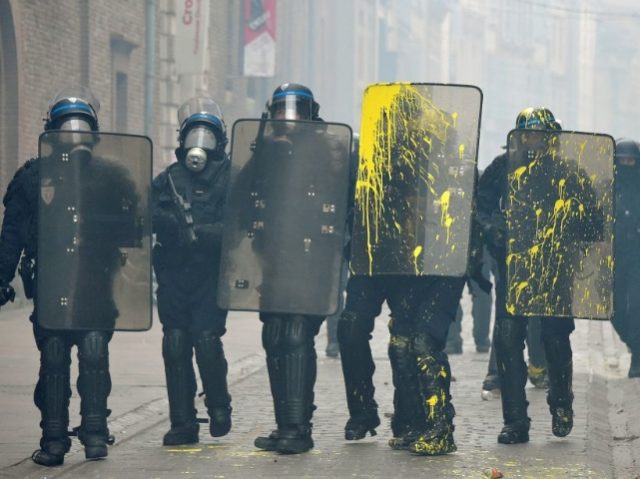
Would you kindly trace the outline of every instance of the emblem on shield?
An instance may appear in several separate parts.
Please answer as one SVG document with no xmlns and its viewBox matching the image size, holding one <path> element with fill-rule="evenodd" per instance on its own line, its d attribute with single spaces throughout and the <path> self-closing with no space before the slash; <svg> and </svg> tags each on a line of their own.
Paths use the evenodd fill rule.
<svg viewBox="0 0 640 479">
<path fill-rule="evenodd" d="M 55 195 L 55 186 L 52 185 L 52 180 L 48 178 L 42 179 L 41 186 L 41 197 L 44 202 L 48 205 L 52 202 Z"/>
</svg>

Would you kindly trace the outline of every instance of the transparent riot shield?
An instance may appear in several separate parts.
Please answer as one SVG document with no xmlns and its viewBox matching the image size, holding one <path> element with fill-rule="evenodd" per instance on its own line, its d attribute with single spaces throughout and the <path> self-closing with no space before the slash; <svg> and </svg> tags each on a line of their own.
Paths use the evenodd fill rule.
<svg viewBox="0 0 640 479">
<path fill-rule="evenodd" d="M 466 273 L 470 239 L 472 206 L 475 184 L 482 92 L 474 86 L 395 83 L 370 85 L 364 92 L 360 138 L 358 176 L 355 195 L 355 216 L 351 249 L 351 269 L 355 274 L 378 275 L 382 274 L 460 276 Z"/>
<path fill-rule="evenodd" d="M 38 215 L 37 306 L 37 321 L 45 328 L 64 330 L 145 330 L 151 327 L 151 221 L 149 198 L 151 176 L 152 144 L 148 137 L 105 133 L 50 131 L 40 135 L 39 150 L 40 195 Z"/>
<path fill-rule="evenodd" d="M 237 171 L 231 183 L 226 209 L 218 299 L 219 305 L 224 309 L 316 315 L 328 315 L 337 312 L 347 213 L 349 156 L 352 133 L 347 125 L 330 123 L 301 121 L 239 120 L 233 126 L 231 158 L 232 168 Z"/>
<path fill-rule="evenodd" d="M 512 130 L 508 137 L 508 194 L 506 203 L 507 235 L 507 310 L 514 315 L 608 319 L 612 316 L 613 271 L 614 181 L 614 140 L 610 136 L 586 133 L 540 130 Z"/>
</svg>

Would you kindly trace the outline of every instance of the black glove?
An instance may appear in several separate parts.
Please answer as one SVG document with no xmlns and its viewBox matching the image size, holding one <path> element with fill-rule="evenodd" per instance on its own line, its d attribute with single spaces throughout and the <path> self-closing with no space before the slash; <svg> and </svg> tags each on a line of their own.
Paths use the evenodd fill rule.
<svg viewBox="0 0 640 479">
<path fill-rule="evenodd" d="M 5 304 L 10 301 L 13 302 L 15 298 L 15 292 L 12 286 L 8 284 L 4 283 L 0 283 L 0 306 L 6 305 Z"/>
</svg>

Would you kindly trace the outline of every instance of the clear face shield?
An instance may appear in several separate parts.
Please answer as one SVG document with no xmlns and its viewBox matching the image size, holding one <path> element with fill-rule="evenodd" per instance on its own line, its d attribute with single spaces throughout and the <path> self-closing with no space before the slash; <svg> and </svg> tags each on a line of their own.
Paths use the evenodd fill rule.
<svg viewBox="0 0 640 479">
<path fill-rule="evenodd" d="M 311 98 L 309 98 L 293 95 L 288 95 L 276 100 L 269 108 L 271 118 L 275 120 L 312 120 L 312 110 L 313 106 Z M 294 133 L 296 129 L 295 123 L 284 122 L 280 123 L 273 123 L 274 134 L 277 136 L 286 136 Z"/>
<path fill-rule="evenodd" d="M 275 101 L 270 108 L 271 118 L 277 120 L 312 120 L 312 110 L 313 106 L 311 98 L 303 97 L 295 95 L 287 95 L 282 98 Z"/>
<path fill-rule="evenodd" d="M 186 152 L 185 159 L 185 165 L 191 172 L 199 172 L 205 169 L 209 155 L 216 150 L 218 143 L 214 132 L 210 129 L 202 125 L 197 125 L 188 131 L 184 140 L 183 147 Z"/>
</svg>

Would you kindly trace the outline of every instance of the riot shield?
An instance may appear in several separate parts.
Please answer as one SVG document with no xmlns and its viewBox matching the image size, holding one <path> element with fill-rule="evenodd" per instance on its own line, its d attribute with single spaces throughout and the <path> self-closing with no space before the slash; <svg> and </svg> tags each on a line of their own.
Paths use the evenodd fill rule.
<svg viewBox="0 0 640 479">
<path fill-rule="evenodd" d="M 355 197 L 355 216 L 351 249 L 351 269 L 355 274 L 378 275 L 382 274 L 460 276 L 466 274 L 471 228 L 471 217 L 476 175 L 482 92 L 474 86 L 395 83 L 370 85 L 364 92 L 360 138 L 358 175 Z"/>
<path fill-rule="evenodd" d="M 508 191 L 506 204 L 507 234 L 507 310 L 514 315 L 608 319 L 612 316 L 613 269 L 614 181 L 614 140 L 610 136 L 566 131 L 536 130 L 512 130 L 508 138 Z"/>
<path fill-rule="evenodd" d="M 218 299 L 219 305 L 225 309 L 299 314 L 324 315 L 334 314 L 338 306 L 347 212 L 349 155 L 352 133 L 348 125 L 310 121 L 238 120 L 233 126 L 231 155 L 232 169 L 237 171 L 232 180 L 226 205 Z"/>
<path fill-rule="evenodd" d="M 63 330 L 145 330 L 151 327 L 151 222 L 149 202 L 152 154 L 152 143 L 147 137 L 93 132 L 50 131 L 41 134 L 39 144 L 39 164 L 40 190 L 38 216 L 38 245 L 36 305 L 38 323 L 45 328 Z"/>
</svg>

